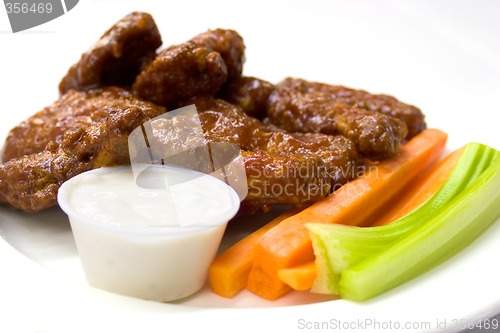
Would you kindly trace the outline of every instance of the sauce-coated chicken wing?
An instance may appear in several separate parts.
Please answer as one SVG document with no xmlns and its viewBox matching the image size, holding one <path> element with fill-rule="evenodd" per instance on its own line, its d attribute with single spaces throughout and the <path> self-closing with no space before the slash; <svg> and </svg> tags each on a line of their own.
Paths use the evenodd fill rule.
<svg viewBox="0 0 500 333">
<path fill-rule="evenodd" d="M 196 96 L 215 94 L 227 79 L 227 68 L 223 59 L 219 53 L 187 41 L 186 43 L 170 47 L 160 52 L 153 62 L 149 65 L 139 74 L 134 83 L 132 89 L 134 93 L 143 98 L 168 107 L 174 107 L 179 102 L 190 98 Z"/>
<path fill-rule="evenodd" d="M 114 87 L 81 91 L 72 90 L 61 96 L 59 100 L 30 117 L 11 130 L 6 139 L 2 159 L 5 163 L 11 159 L 40 152 L 48 148 L 60 145 L 67 131 L 81 128 L 85 129 L 91 126 L 105 121 L 111 112 L 119 112 L 132 107 L 140 109 L 150 118 L 165 112 L 165 108 L 161 107 L 140 99 L 125 89 Z"/>
<path fill-rule="evenodd" d="M 266 115 L 267 102 L 270 95 L 274 89 L 274 85 L 264 80 L 253 77 L 243 76 L 228 83 L 218 94 L 219 97 L 230 102 L 231 103 L 240 106 L 245 113 L 251 116 L 262 120 Z"/>
<path fill-rule="evenodd" d="M 162 43 L 161 36 L 151 15 L 146 13 L 133 12 L 116 23 L 107 31 L 102 36 L 89 50 L 82 55 L 80 60 L 70 68 L 68 72 L 59 85 L 61 95 L 71 89 L 76 89 L 80 90 L 112 85 L 129 87 L 143 67 L 154 59 L 156 50 Z"/>
<path fill-rule="evenodd" d="M 57 204 L 56 197 L 58 189 L 63 182 L 80 173 L 97 167 L 129 164 L 128 137 L 131 131 L 152 117 L 162 114 L 166 109 L 135 99 L 122 99 L 120 108 L 116 103 L 110 108 L 103 107 L 102 112 L 106 114 L 98 121 L 94 121 L 88 126 L 80 126 L 76 123 L 61 134 L 58 145 L 54 141 L 43 150 L 12 159 L 0 165 L 0 203 L 6 203 L 16 208 L 29 212 L 40 211 Z M 110 95 L 119 95 L 119 93 L 107 94 L 94 91 L 77 93 L 70 90 L 71 94 L 91 95 L 87 100 L 83 97 L 79 98 L 75 108 L 87 107 L 98 97 L 109 99 Z"/>
<path fill-rule="evenodd" d="M 228 81 L 232 81 L 239 78 L 242 73 L 245 60 L 245 47 L 243 39 L 236 31 L 227 29 L 214 29 L 199 34 L 191 39 L 190 42 L 191 42 L 217 52 L 222 56 L 227 67 L 228 73 Z"/>
<path fill-rule="evenodd" d="M 289 131 L 335 134 L 343 134 L 356 142 L 358 149 L 363 155 L 373 158 L 383 158 L 393 155 L 399 148 L 400 144 L 425 128 L 424 117 L 417 108 L 405 104 L 390 96 L 370 94 L 364 91 L 297 79 L 287 78 L 276 86 L 275 90 L 269 95 L 267 114 L 269 121 L 277 126 Z"/>
<path fill-rule="evenodd" d="M 292 112 L 311 112 L 315 107 L 325 103 L 341 102 L 351 106 L 355 105 L 361 109 L 376 112 L 399 119 L 406 124 L 407 129 L 407 133 L 404 139 L 409 139 L 417 134 L 426 128 L 424 116 L 420 110 L 414 106 L 406 104 L 391 96 L 380 94 L 372 94 L 363 90 L 353 89 L 338 85 L 333 85 L 294 78 L 286 78 L 276 86 L 277 88 L 270 98 L 270 103 L 268 112 L 273 121 L 277 121 L 282 116 L 291 117 L 292 114 L 284 115 L 283 112 L 289 108 L 294 108 L 299 110 Z M 318 110 L 315 117 L 309 117 L 310 123 L 306 124 L 312 131 L 321 131 L 322 122 L 320 119 L 326 117 L 331 117 L 329 113 Z M 293 121 L 287 120 L 289 123 L 287 127 L 294 127 L 298 130 L 304 123 L 293 125 Z M 298 101 L 292 100 L 298 97 Z M 292 116 L 299 116 L 295 114 Z"/>
<path fill-rule="evenodd" d="M 241 208 L 242 212 L 267 211 L 274 204 L 305 206 L 317 201 L 363 173 L 365 157 L 373 159 L 385 158 L 396 153 L 400 145 L 426 127 L 423 115 L 418 108 L 403 103 L 390 96 L 373 94 L 360 90 L 290 78 L 276 85 L 255 77 L 242 76 L 246 53 L 243 39 L 236 31 L 222 29 L 208 30 L 183 43 L 158 50 L 162 43 L 160 34 L 151 15 L 134 11 L 112 26 L 70 69 L 59 85 L 60 99 L 12 129 L 7 137 L 0 166 L 0 202 L 28 212 L 34 212 L 56 205 L 57 190 L 63 182 L 80 173 L 97 167 L 131 164 L 127 138 L 133 130 L 170 109 L 192 104 L 196 105 L 203 133 L 200 140 L 207 144 L 226 142 L 239 146 L 245 167 L 248 191 Z M 157 131 L 157 142 L 168 142 L 168 132 Z M 191 141 L 177 139 L 184 145 Z"/>
<path fill-rule="evenodd" d="M 276 203 L 298 204 L 296 203 L 309 204 L 322 198 L 333 188 L 337 188 L 346 182 L 359 176 L 360 167 L 363 163 L 353 141 L 344 136 L 338 135 L 329 135 L 318 133 L 289 133 L 273 126 L 266 125 L 257 119 L 247 115 L 238 107 L 223 100 L 210 97 L 202 97 L 189 102 L 195 104 L 198 110 L 200 121 L 207 140 L 213 142 L 229 142 L 237 144 L 241 149 L 247 152 L 245 163 L 249 188 L 247 203 L 251 201 L 254 206 L 266 206 Z M 270 192 L 274 186 L 275 193 Z M 309 187 L 309 191 L 303 191 Z"/>
</svg>

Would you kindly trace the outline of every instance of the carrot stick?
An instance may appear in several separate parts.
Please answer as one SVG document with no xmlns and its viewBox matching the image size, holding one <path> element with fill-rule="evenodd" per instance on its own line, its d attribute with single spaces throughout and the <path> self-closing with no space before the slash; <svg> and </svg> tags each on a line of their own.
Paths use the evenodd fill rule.
<svg viewBox="0 0 500 333">
<path fill-rule="evenodd" d="M 406 188 L 403 195 L 393 202 L 394 206 L 389 205 L 387 213 L 370 225 L 375 226 L 387 224 L 409 213 L 422 205 L 441 189 L 453 170 L 463 152 L 464 147 L 454 151 L 448 155 L 442 160 L 423 177 L 421 177 Z M 289 285 L 292 289 L 302 291 L 311 289 L 313 285 L 317 272 L 316 266 L 312 260 L 311 262 L 294 267 L 287 268 L 279 270 L 278 273 L 280 280 Z M 365 223 L 367 227 L 371 223 Z M 372 220 L 367 222 L 373 222 Z"/>
<path fill-rule="evenodd" d="M 439 164 L 423 177 L 407 188 L 400 198 L 398 198 L 394 204 L 390 206 L 386 212 L 378 219 L 374 223 L 368 224 L 371 226 L 385 225 L 409 213 L 423 204 L 433 196 L 444 184 L 453 170 L 458 160 L 463 152 L 464 148 L 460 148 L 447 155 Z"/>
<path fill-rule="evenodd" d="M 292 288 L 279 279 L 278 273 L 280 269 L 296 266 L 313 260 L 314 256 L 311 240 L 305 224 L 310 222 L 339 223 L 354 225 L 359 225 L 376 214 L 409 183 L 438 162 L 445 146 L 447 138 L 446 133 L 436 129 L 426 129 L 404 145 L 396 155 L 377 164 L 375 168 L 371 168 L 362 176 L 346 184 L 323 200 L 284 220 L 278 225 L 266 232 L 255 245 L 253 265 L 248 278 L 247 289 L 263 298 L 272 300 L 280 297 L 290 291 Z"/>
<path fill-rule="evenodd" d="M 297 213 L 297 209 L 291 209 L 275 218 L 271 221 L 236 243 L 216 257 L 209 268 L 209 285 L 212 291 L 217 294 L 224 297 L 230 298 L 246 287 L 248 276 L 252 267 L 253 255 L 253 248 L 256 242 L 269 230 L 285 219 Z"/>
<path fill-rule="evenodd" d="M 285 283 L 293 289 L 299 291 L 306 291 L 311 289 L 313 285 L 316 278 L 317 272 L 315 261 L 311 261 L 294 267 L 281 269 L 278 272 L 279 279 Z"/>
</svg>

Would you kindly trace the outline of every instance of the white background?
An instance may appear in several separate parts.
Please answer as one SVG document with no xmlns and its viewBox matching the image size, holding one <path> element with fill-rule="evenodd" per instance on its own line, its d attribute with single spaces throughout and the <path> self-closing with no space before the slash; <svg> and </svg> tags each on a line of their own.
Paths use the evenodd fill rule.
<svg viewBox="0 0 500 333">
<path fill-rule="evenodd" d="M 178 43 L 210 28 L 228 28 L 237 30 L 244 38 L 247 49 L 244 73 L 274 82 L 289 76 L 365 89 L 371 92 L 391 94 L 404 101 L 419 106 L 426 115 L 429 127 L 439 128 L 449 133 L 449 150 L 471 141 L 478 141 L 500 149 L 498 114 L 500 110 L 500 19 L 500 1 L 314 1 L 186 1 L 80 0 L 79 4 L 64 16 L 24 32 L 12 34 L 4 7 L 0 8 L 0 140 L 6 136 L 9 129 L 58 98 L 57 85 L 67 70 L 100 35 L 116 21 L 133 10 L 148 11 L 153 15 L 162 34 L 164 45 Z M 135 303 L 86 288 L 35 264 L 0 239 L 0 332 L 86 332 L 137 331 L 143 325 L 148 327 L 144 332 L 172 332 L 174 324 L 176 332 L 211 328 L 220 332 L 243 331 L 305 331 L 298 328 L 297 319 L 316 320 L 370 318 L 385 320 L 412 321 L 465 319 L 472 321 L 500 312 L 500 293 L 498 260 L 500 229 L 497 224 L 470 248 L 441 267 L 380 299 L 362 305 L 345 302 L 335 302 L 299 307 L 234 310 L 209 307 L 192 309 L 179 306 L 160 306 L 143 302 Z M 4 216 L 0 208 L 0 225 Z"/>
</svg>

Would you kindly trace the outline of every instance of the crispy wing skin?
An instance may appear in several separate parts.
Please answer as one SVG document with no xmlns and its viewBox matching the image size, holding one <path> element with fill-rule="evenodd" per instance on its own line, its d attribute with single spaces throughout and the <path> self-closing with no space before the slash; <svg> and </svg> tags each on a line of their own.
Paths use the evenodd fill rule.
<svg viewBox="0 0 500 333">
<path fill-rule="evenodd" d="M 269 111 L 272 118 L 276 121 L 282 111 L 286 106 L 292 96 L 300 98 L 305 100 L 298 103 L 294 103 L 294 107 L 303 109 L 312 108 L 323 102 L 341 102 L 351 106 L 355 105 L 362 109 L 380 113 L 397 118 L 406 124 L 407 130 L 407 134 L 403 139 L 408 140 L 426 128 L 425 118 L 422 112 L 414 106 L 406 104 L 391 96 L 380 94 L 372 94 L 363 90 L 359 90 L 337 85 L 331 85 L 323 83 L 307 81 L 302 79 L 291 78 L 287 78 L 279 83 L 276 90 L 270 100 Z M 317 118 L 325 117 L 322 113 L 318 111 Z M 311 120 L 321 124 L 321 120 L 311 119 Z M 314 128 L 318 125 L 310 124 Z M 330 121 L 326 117 L 324 121 Z"/>
<path fill-rule="evenodd" d="M 51 135 L 44 140 L 55 139 L 47 144 L 45 149 L 18 157 L 12 159 L 0 165 L 0 202 L 28 212 L 40 211 L 57 204 L 56 198 L 57 190 L 63 182 L 82 172 L 104 166 L 125 165 L 130 163 L 128 147 L 128 137 L 131 131 L 146 121 L 165 112 L 164 108 L 151 103 L 142 101 L 124 91 L 113 88 L 111 92 L 107 89 L 88 92 L 81 92 L 71 91 L 67 93 L 75 95 L 73 109 L 77 114 L 79 109 L 94 109 L 98 103 L 100 116 L 87 124 L 81 126 L 79 121 L 72 121 L 71 114 L 67 114 L 59 120 L 66 120 L 69 127 L 54 137 L 50 132 L 40 132 Z M 57 101 L 52 107 L 55 113 L 61 115 L 56 108 L 62 106 Z M 62 115 L 68 106 L 64 104 L 61 110 Z M 107 99 L 109 106 L 104 105 Z"/>
<path fill-rule="evenodd" d="M 287 79 L 276 86 L 276 88 L 269 97 L 267 113 L 269 121 L 277 126 L 289 131 L 335 134 L 341 134 L 353 140 L 356 144 L 359 151 L 365 156 L 378 159 L 391 156 L 398 151 L 399 147 L 408 137 L 408 128 L 402 116 L 411 113 L 416 117 L 417 109 L 403 104 L 392 98 L 386 96 L 374 95 L 350 89 L 296 79 Z M 384 107 L 367 109 L 358 105 L 368 105 L 369 100 L 387 102 Z M 419 119 L 423 121 L 423 116 Z"/>
<path fill-rule="evenodd" d="M 242 73 L 245 60 L 245 47 L 243 39 L 236 31 L 225 29 L 217 29 L 213 30 L 209 30 L 194 37 L 189 41 L 195 44 L 217 52 L 221 55 L 226 65 L 228 73 L 228 81 L 232 81 L 239 78 Z"/>
<path fill-rule="evenodd" d="M 171 108 L 177 107 L 179 103 L 194 97 L 208 95 L 215 95 L 222 86 L 241 77 L 243 67 L 245 46 L 241 37 L 238 33 L 232 30 L 217 29 L 201 33 L 185 43 L 171 46 L 161 51 L 152 63 L 147 66 L 137 77 L 131 89 L 140 97 Z"/>
<path fill-rule="evenodd" d="M 357 178 L 362 172 L 363 161 L 361 156 L 357 150 L 354 142 L 345 136 L 339 135 L 327 135 L 320 133 L 289 133 L 277 131 L 273 131 L 269 140 L 265 148 L 266 151 L 276 156 L 286 156 L 294 158 L 298 155 L 309 152 L 321 159 L 324 165 L 319 168 L 326 168 L 329 178 L 331 187 L 330 191 L 338 188 L 350 180 Z"/>
<path fill-rule="evenodd" d="M 357 107 L 356 105 L 350 106 L 341 102 L 335 102 L 332 106 L 336 113 L 335 124 L 337 131 L 343 135 L 350 138 L 355 142 L 358 149 L 362 154 L 370 158 L 377 159 L 382 159 L 394 155 L 398 150 L 407 135 L 407 129 L 406 124 L 397 118 L 385 115 L 381 113 L 364 110 Z"/>
<path fill-rule="evenodd" d="M 205 137 L 210 142 L 229 142 L 237 144 L 243 150 L 247 150 L 252 151 L 265 145 L 268 140 L 268 135 L 264 127 L 260 121 L 252 117 L 247 116 L 243 111 L 236 106 L 223 100 L 214 98 L 210 96 L 204 96 L 193 99 L 185 104 L 195 104 L 196 106 Z"/>
<path fill-rule="evenodd" d="M 57 192 L 61 184 L 68 179 L 77 174 L 90 169 L 90 167 L 87 163 L 83 163 L 69 151 L 62 150 L 60 151 L 44 151 L 36 154 L 28 155 L 14 159 L 0 165 L 0 203 L 7 204 L 18 209 L 28 212 L 36 212 L 55 205 Z"/>
<path fill-rule="evenodd" d="M 253 77 L 244 76 L 230 82 L 218 93 L 218 97 L 241 107 L 244 112 L 250 116 L 260 119 L 264 118 L 266 114 L 267 101 L 271 93 L 274 89 L 274 85 L 264 80 Z"/>
<path fill-rule="evenodd" d="M 161 36 L 151 15 L 139 12 L 133 12 L 119 21 L 103 34 L 101 38 L 86 52 L 82 55 L 80 60 L 70 68 L 68 72 L 59 85 L 61 95 L 71 89 L 81 90 L 111 85 L 122 86 L 130 86 L 143 67 L 154 59 L 156 50 L 162 43 Z"/>
<path fill-rule="evenodd" d="M 283 204 L 304 207 L 322 199 L 328 194 L 331 188 L 331 180 L 326 164 L 319 156 L 308 153 L 294 153 L 292 157 L 282 154 L 278 155 L 262 150 L 243 151 L 248 185 L 248 193 L 240 210 L 240 214 L 252 214 L 259 210 L 268 211 L 276 204 Z"/>
<path fill-rule="evenodd" d="M 4 162 L 14 158 L 41 152 L 47 148 L 60 146 L 64 136 L 67 131 L 81 128 L 85 129 L 91 126 L 105 121 L 111 112 L 120 112 L 128 108 L 134 107 L 140 109 L 150 118 L 167 111 L 163 108 L 140 99 L 125 89 L 114 87 L 81 91 L 72 90 L 61 96 L 59 100 L 35 114 L 11 130 L 6 139 L 2 158 Z"/>
<path fill-rule="evenodd" d="M 227 68 L 223 59 L 219 53 L 187 41 L 186 43 L 170 47 L 160 52 L 153 62 L 142 71 L 135 81 L 132 88 L 137 95 L 144 99 L 152 101 L 158 104 L 173 107 L 181 101 L 194 97 L 207 94 L 211 95 L 215 94 L 227 79 Z"/>
</svg>

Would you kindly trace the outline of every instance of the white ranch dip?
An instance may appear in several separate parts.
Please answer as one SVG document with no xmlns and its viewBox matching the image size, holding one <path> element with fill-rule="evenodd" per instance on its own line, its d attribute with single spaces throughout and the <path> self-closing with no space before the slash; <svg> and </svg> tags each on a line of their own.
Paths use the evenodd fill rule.
<svg viewBox="0 0 500 333">
<path fill-rule="evenodd" d="M 184 169 L 168 167 L 150 167 L 135 180 L 130 167 L 113 167 L 93 170 L 75 177 L 64 183 L 58 193 L 59 206 L 68 214 L 76 243 L 88 283 L 95 287 L 120 294 L 157 301 L 169 301 L 188 296 L 199 290 L 205 283 L 209 266 L 216 253 L 228 221 L 236 214 L 240 201 L 235 191 L 223 182 L 211 176 Z"/>
</svg>

